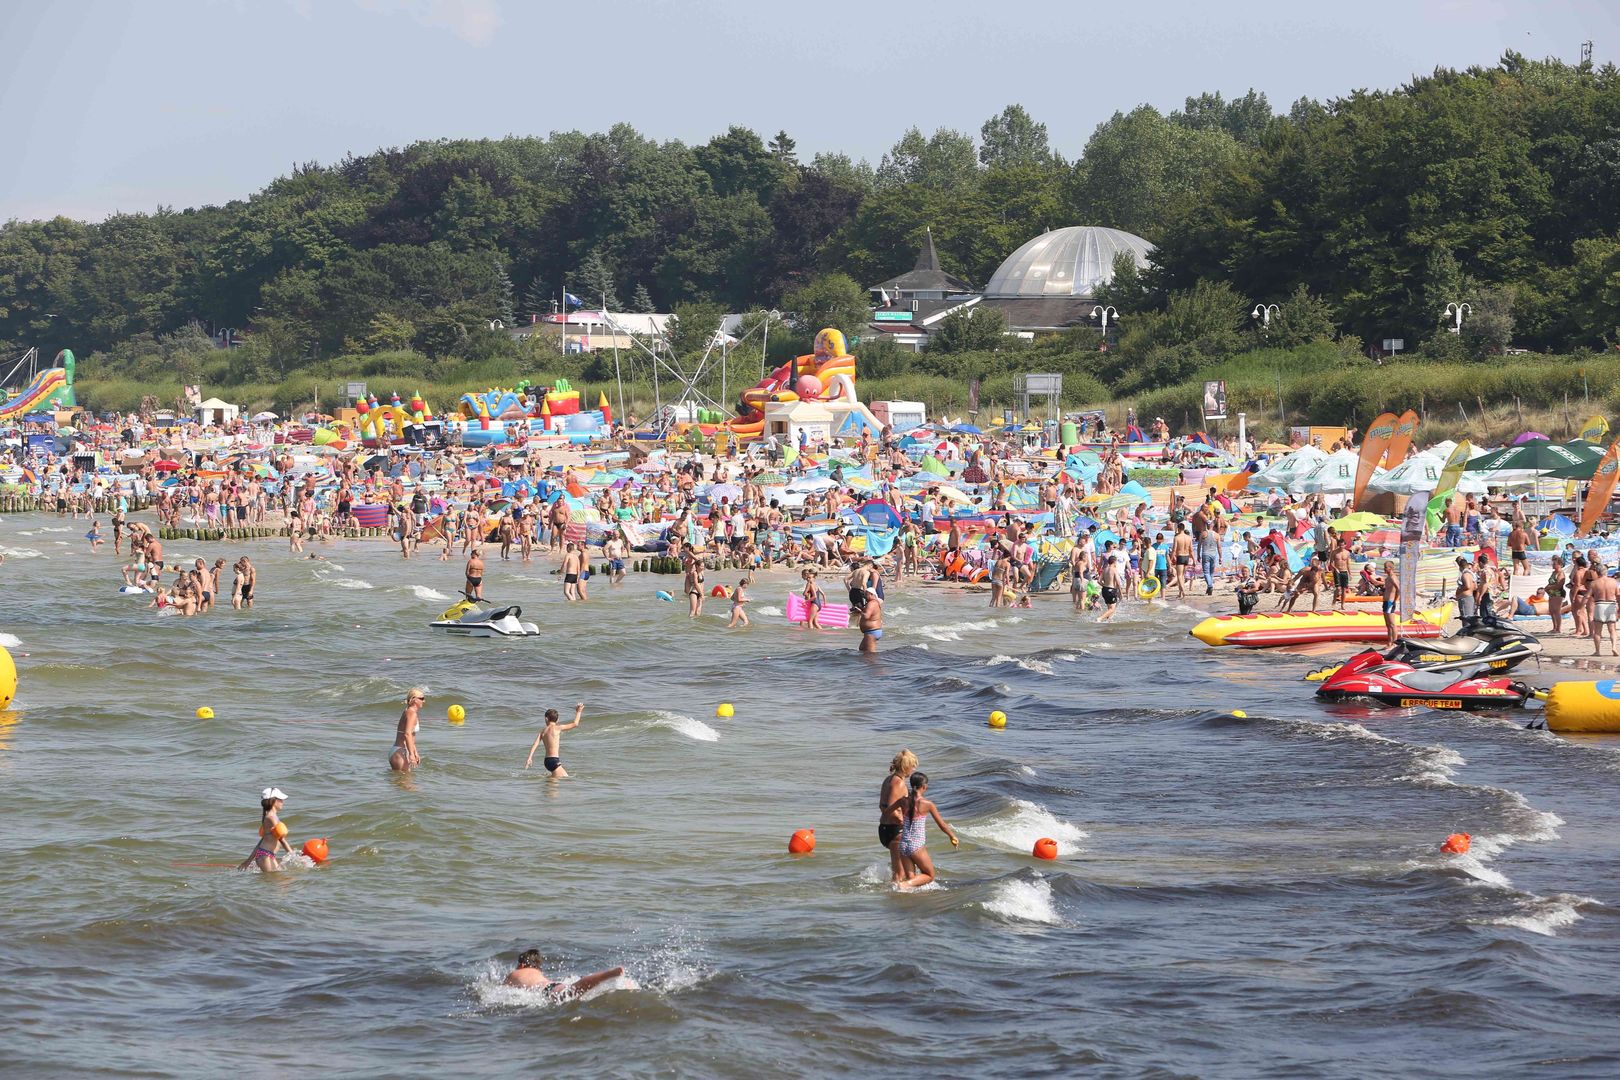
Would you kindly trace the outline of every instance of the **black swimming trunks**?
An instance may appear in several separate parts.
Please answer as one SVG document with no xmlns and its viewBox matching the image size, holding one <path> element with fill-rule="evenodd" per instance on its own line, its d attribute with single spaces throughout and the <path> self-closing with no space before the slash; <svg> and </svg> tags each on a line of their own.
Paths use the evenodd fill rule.
<svg viewBox="0 0 1620 1080">
<path fill-rule="evenodd" d="M 543 759 L 543 764 L 547 771 L 554 773 L 561 765 L 560 757 L 552 756 L 548 756 Z"/>
<path fill-rule="evenodd" d="M 577 584 L 579 580 L 579 575 L 571 573 L 564 576 L 564 584 Z"/>
<path fill-rule="evenodd" d="M 878 835 L 881 847 L 889 848 L 900 834 L 902 827 L 899 823 L 880 823 L 878 827 Z"/>
<path fill-rule="evenodd" d="M 1117 589 L 1104 585 L 1101 589 L 1101 596 L 1105 604 L 1111 606 L 1117 604 L 1119 600 L 1119 593 Z"/>
</svg>

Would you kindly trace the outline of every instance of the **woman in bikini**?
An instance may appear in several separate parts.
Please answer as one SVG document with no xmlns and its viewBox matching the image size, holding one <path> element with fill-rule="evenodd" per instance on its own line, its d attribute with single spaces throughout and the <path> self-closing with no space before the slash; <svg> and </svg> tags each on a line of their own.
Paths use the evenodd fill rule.
<svg viewBox="0 0 1620 1080">
<path fill-rule="evenodd" d="M 400 772 L 407 771 L 419 764 L 421 759 L 416 743 L 416 738 L 419 727 L 419 710 L 425 702 L 425 691 L 417 686 L 408 691 L 402 712 L 397 725 L 395 743 L 388 760 L 391 770 Z"/>
<path fill-rule="evenodd" d="M 818 618 L 825 601 L 825 594 L 817 583 L 815 570 L 812 568 L 802 571 L 802 576 L 805 583 L 802 595 L 805 602 L 806 624 L 811 629 L 822 629 Z"/>
<path fill-rule="evenodd" d="M 283 850 L 289 855 L 293 853 L 293 849 L 287 839 L 288 827 L 279 818 L 279 811 L 283 806 L 287 796 L 278 788 L 264 788 L 261 800 L 261 821 L 259 829 L 259 840 L 250 856 L 236 868 L 241 871 L 255 864 L 260 871 L 276 871 L 282 869 L 277 854 Z"/>
<path fill-rule="evenodd" d="M 897 843 L 904 824 L 904 812 L 909 778 L 916 770 L 919 764 L 916 755 L 908 749 L 903 749 L 892 758 L 887 776 L 880 787 L 878 837 L 881 845 L 890 852 L 891 882 L 897 885 L 906 878 Z"/>
</svg>

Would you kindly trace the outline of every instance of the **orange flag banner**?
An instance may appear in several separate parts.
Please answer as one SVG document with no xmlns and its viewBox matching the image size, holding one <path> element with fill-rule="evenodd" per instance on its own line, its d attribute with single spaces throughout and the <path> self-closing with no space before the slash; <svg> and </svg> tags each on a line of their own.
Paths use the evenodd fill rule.
<svg viewBox="0 0 1620 1080">
<path fill-rule="evenodd" d="M 1353 504 L 1359 509 L 1365 489 L 1396 433 L 1398 418 L 1392 413 L 1385 412 L 1375 419 L 1368 427 L 1361 450 L 1353 493 Z"/>
<path fill-rule="evenodd" d="M 1617 439 L 1608 449 L 1598 464 L 1597 469 L 1590 483 L 1577 535 L 1583 537 L 1589 534 L 1606 507 L 1620 477 L 1620 439 Z"/>
<path fill-rule="evenodd" d="M 1384 468 L 1391 469 L 1403 463 L 1410 449 L 1420 417 L 1414 410 L 1408 410 L 1398 418 L 1395 433 L 1385 452 Z"/>
</svg>

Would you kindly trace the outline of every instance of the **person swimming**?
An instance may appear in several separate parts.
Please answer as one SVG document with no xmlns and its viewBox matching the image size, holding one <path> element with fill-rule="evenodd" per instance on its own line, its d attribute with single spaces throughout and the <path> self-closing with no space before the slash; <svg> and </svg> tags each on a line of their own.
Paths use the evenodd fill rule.
<svg viewBox="0 0 1620 1080">
<path fill-rule="evenodd" d="M 624 967 L 615 967 L 567 982 L 554 980 L 545 975 L 541 967 L 545 959 L 538 949 L 529 949 L 520 954 L 515 968 L 503 980 L 506 986 L 543 992 L 557 1001 L 577 999 L 603 983 L 624 975 Z"/>
</svg>

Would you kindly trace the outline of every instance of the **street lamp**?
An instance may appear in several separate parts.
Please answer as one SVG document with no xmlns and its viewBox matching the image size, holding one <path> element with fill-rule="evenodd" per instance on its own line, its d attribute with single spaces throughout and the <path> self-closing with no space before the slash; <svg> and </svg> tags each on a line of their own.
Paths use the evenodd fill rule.
<svg viewBox="0 0 1620 1080">
<path fill-rule="evenodd" d="M 1443 314 L 1443 319 L 1450 320 L 1453 324 L 1447 328 L 1454 334 L 1459 334 L 1465 314 L 1472 315 L 1471 305 L 1465 302 L 1448 303 Z"/>
<path fill-rule="evenodd" d="M 1110 305 L 1104 306 L 1094 306 L 1091 316 L 1100 319 L 1100 323 L 1103 337 L 1100 349 L 1106 352 L 1107 346 L 1107 329 L 1111 317 L 1116 323 L 1120 315 L 1116 308 Z"/>
<path fill-rule="evenodd" d="M 1280 306 L 1272 302 L 1272 304 L 1257 304 L 1251 313 L 1251 317 L 1260 323 L 1260 327 L 1263 331 L 1268 330 L 1272 318 L 1280 315 Z"/>
</svg>

